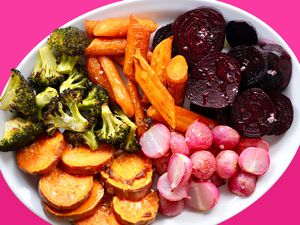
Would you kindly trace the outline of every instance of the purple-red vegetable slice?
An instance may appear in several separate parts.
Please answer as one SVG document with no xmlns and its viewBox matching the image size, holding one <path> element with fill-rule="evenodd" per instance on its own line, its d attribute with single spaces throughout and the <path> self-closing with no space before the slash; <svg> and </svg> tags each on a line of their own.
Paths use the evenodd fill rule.
<svg viewBox="0 0 300 225">
<path fill-rule="evenodd" d="M 171 23 L 161 27 L 157 30 L 153 39 L 152 46 L 152 50 L 154 50 L 157 45 L 162 41 L 167 38 L 173 35 L 172 26 L 174 25 Z"/>
</svg>

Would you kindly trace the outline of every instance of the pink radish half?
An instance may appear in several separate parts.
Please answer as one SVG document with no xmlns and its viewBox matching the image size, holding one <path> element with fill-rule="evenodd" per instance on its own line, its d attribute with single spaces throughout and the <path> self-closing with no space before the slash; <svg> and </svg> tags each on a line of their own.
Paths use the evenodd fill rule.
<svg viewBox="0 0 300 225">
<path fill-rule="evenodd" d="M 142 148 L 143 153 L 148 157 L 151 158 L 159 158 L 163 156 L 168 152 L 169 148 L 170 136 L 170 132 L 168 128 L 165 125 L 161 124 L 157 124 L 153 126 L 150 129 L 144 133 L 140 139 L 140 144 Z"/>
<path fill-rule="evenodd" d="M 266 141 L 260 138 L 241 138 L 236 150 L 237 153 L 239 154 L 245 149 L 249 147 L 257 147 L 262 148 L 268 151 L 269 149 L 269 143 Z"/>
<path fill-rule="evenodd" d="M 228 185 L 229 190 L 233 193 L 237 195 L 247 197 L 249 196 L 255 191 L 257 179 L 256 176 L 242 172 L 240 172 L 234 177 L 229 180 Z"/>
<path fill-rule="evenodd" d="M 211 131 L 209 127 L 203 123 L 202 123 L 197 120 L 191 124 L 188 128 L 185 135 L 186 141 L 190 150 L 195 151 L 204 150 L 208 149 L 212 146 L 213 140 L 213 136 Z"/>
<path fill-rule="evenodd" d="M 242 153 L 240 154 L 238 162 L 241 169 L 245 172 L 259 176 L 265 174 L 269 167 L 270 163 L 270 159 L 268 151 L 264 149 L 255 147 L 250 147 L 245 149 L 244 149 Z"/>
<path fill-rule="evenodd" d="M 184 209 L 185 205 L 184 200 L 176 201 L 170 201 L 166 199 L 160 195 L 159 196 L 159 212 L 163 215 L 171 217 L 176 216 L 180 214 L 181 214 Z"/>
<path fill-rule="evenodd" d="M 217 175 L 224 179 L 228 179 L 232 177 L 237 174 L 239 169 L 238 165 L 238 161 L 239 157 L 237 153 L 231 150 L 223 150 L 225 151 L 221 151 L 216 158 L 216 171 Z"/>
<path fill-rule="evenodd" d="M 192 163 L 192 174 L 199 179 L 204 180 L 206 180 L 210 178 L 216 170 L 216 162 L 215 158 L 211 152 L 207 151 L 200 151 L 193 153 L 190 158 Z"/>
<path fill-rule="evenodd" d="M 214 127 L 212 130 L 213 138 L 213 142 L 214 146 L 221 150 L 234 149 L 236 148 L 239 142 L 240 138 L 240 136 L 238 132 L 232 128 L 228 126 L 222 125 L 221 125 Z"/>
<path fill-rule="evenodd" d="M 170 183 L 171 187 L 171 190 L 177 189 L 176 188 L 186 184 L 186 182 L 190 179 L 192 172 L 192 164 L 190 159 L 186 156 L 182 154 L 173 154 L 170 159 L 169 162 L 167 173 L 168 179 Z"/>
<path fill-rule="evenodd" d="M 176 189 L 172 191 L 170 183 L 167 176 L 167 173 L 165 173 L 159 178 L 157 184 L 157 188 L 161 196 L 170 201 L 179 201 L 183 199 L 188 197 L 188 184 L 187 184 Z"/>
<path fill-rule="evenodd" d="M 213 208 L 217 203 L 219 199 L 220 194 L 218 189 L 213 183 L 209 182 L 192 181 L 189 188 L 189 193 L 188 191 L 189 198 L 185 199 L 186 206 L 197 211 L 207 211 Z"/>
<path fill-rule="evenodd" d="M 173 153 L 178 153 L 189 156 L 191 153 L 189 148 L 186 142 L 185 138 L 182 134 L 175 132 L 171 132 L 170 144 L 170 148 Z"/>
<path fill-rule="evenodd" d="M 153 163 L 155 168 L 158 175 L 161 175 L 167 172 L 169 162 L 171 155 L 171 153 L 167 153 L 165 156 L 155 159 L 153 159 Z"/>
</svg>

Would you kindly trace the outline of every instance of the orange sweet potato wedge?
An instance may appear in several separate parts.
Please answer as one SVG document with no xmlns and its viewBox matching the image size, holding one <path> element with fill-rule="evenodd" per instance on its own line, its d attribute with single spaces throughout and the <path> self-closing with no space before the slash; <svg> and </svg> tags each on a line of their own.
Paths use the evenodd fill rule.
<svg viewBox="0 0 300 225">
<path fill-rule="evenodd" d="M 62 134 L 58 131 L 51 137 L 44 135 L 37 139 L 36 142 L 18 151 L 16 155 L 17 163 L 20 169 L 26 173 L 30 174 L 39 175 L 50 173 L 51 171 L 55 169 L 61 157 L 63 152 L 67 145 Z"/>
<path fill-rule="evenodd" d="M 39 186 L 38 184 L 39 191 L 42 201 L 48 205 L 53 209 L 61 211 L 64 210 L 73 210 L 77 208 L 90 197 L 91 192 L 93 185 L 93 176 L 88 176 L 80 177 L 71 175 L 63 171 L 58 167 L 50 173 L 42 177 L 39 181 Z"/>
<path fill-rule="evenodd" d="M 113 201 L 112 206 L 114 214 L 116 218 L 121 224 L 126 225 L 145 225 L 149 224 L 154 221 L 157 215 L 157 213 L 159 205 L 159 201 L 157 193 L 155 191 L 151 190 L 144 198 L 139 201 L 131 201 L 123 199 L 118 198 L 117 196 L 113 198 Z"/>
<path fill-rule="evenodd" d="M 101 144 L 98 150 L 93 151 L 87 146 L 73 147 L 69 145 L 64 152 L 62 156 L 61 165 L 64 171 L 74 175 L 93 175 L 97 173 L 112 162 L 114 154 L 114 149 L 113 145 L 105 144 Z"/>
<path fill-rule="evenodd" d="M 153 173 L 151 161 L 150 159 L 138 154 L 124 154 L 115 158 L 111 165 L 106 171 L 102 171 L 101 174 L 102 178 L 104 179 L 107 190 L 110 194 L 116 195 L 121 198 L 129 199 L 135 201 L 142 199 L 148 193 L 152 186 L 152 177 Z"/>
<path fill-rule="evenodd" d="M 104 194 L 104 189 L 100 182 L 96 180 L 94 180 L 94 182 L 90 197 L 81 205 L 76 209 L 71 211 L 60 211 L 53 209 L 49 206 L 47 204 L 43 203 L 43 208 L 46 214 L 52 215 L 56 217 L 65 219 L 70 221 L 74 221 L 81 220 L 88 217 L 93 215 L 97 210 L 97 207 L 101 201 Z"/>
</svg>

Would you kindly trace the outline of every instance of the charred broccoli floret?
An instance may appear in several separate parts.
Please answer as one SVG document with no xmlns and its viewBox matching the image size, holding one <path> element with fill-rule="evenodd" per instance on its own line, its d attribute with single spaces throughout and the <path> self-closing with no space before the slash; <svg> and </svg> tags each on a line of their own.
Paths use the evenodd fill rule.
<svg viewBox="0 0 300 225">
<path fill-rule="evenodd" d="M 89 124 L 88 120 L 83 117 L 79 110 L 77 105 L 81 100 L 82 97 L 80 92 L 73 90 L 67 90 L 59 97 L 54 97 L 51 101 L 47 107 L 46 111 L 43 113 L 43 117 L 44 121 L 47 126 L 47 131 L 50 135 L 54 133 L 56 129 L 60 128 L 77 132 L 85 132 L 89 128 Z"/>
<path fill-rule="evenodd" d="M 111 111 L 108 105 L 107 104 L 103 104 L 101 108 L 102 123 L 102 127 L 101 129 L 96 131 L 96 134 L 99 139 L 109 144 L 117 144 L 122 142 L 126 137 L 130 129 L 127 124 L 122 121 L 115 116 Z"/>
<path fill-rule="evenodd" d="M 35 101 L 35 94 L 33 88 L 29 85 L 25 79 L 18 70 L 12 69 L 11 72 L 11 76 L 6 90 L 3 95 L 0 99 L 0 108 L 1 110 L 14 112 L 26 117 L 28 117 L 33 120 L 34 120 L 37 114 L 38 108 Z"/>
<path fill-rule="evenodd" d="M 84 54 L 85 48 L 89 45 L 90 41 L 85 33 L 79 29 L 75 27 L 68 27 L 64 28 L 59 28 L 53 31 L 51 35 L 48 40 L 48 44 L 53 51 L 57 53 L 61 56 L 60 64 L 58 66 L 58 71 L 62 73 L 66 73 L 68 74 L 72 72 L 75 65 L 79 58 L 79 56 Z"/>
<path fill-rule="evenodd" d="M 115 115 L 116 113 L 116 117 L 122 121 L 127 124 L 127 125 L 130 129 L 128 134 L 125 139 L 120 145 L 121 148 L 126 151 L 131 153 L 139 151 L 141 148 L 136 138 L 136 131 L 137 127 L 124 113 L 119 107 L 115 107 L 114 110 Z"/>
<path fill-rule="evenodd" d="M 56 59 L 52 52 L 49 48 L 48 46 L 45 46 L 39 49 L 38 57 L 38 60 L 30 77 L 29 78 L 30 82 L 36 86 L 38 88 L 48 87 L 51 86 L 51 87 L 58 86 L 61 82 L 65 80 L 65 78 L 63 74 L 58 72 L 57 70 L 57 66 Z"/>
<path fill-rule="evenodd" d="M 47 87 L 44 91 L 36 95 L 36 103 L 39 109 L 38 112 L 38 118 L 41 119 L 42 119 L 42 111 L 45 106 L 49 104 L 54 97 L 58 97 L 59 96 L 57 90 L 51 87 Z"/>
<path fill-rule="evenodd" d="M 68 89 L 73 90 L 78 89 L 83 90 L 87 88 L 87 83 L 88 79 L 87 78 L 87 74 L 86 70 L 82 67 L 78 67 L 80 66 L 76 67 L 66 80 L 60 85 L 59 89 L 59 93 L 61 94 L 66 90 Z"/>
<path fill-rule="evenodd" d="M 85 144 L 89 146 L 92 150 L 95 150 L 99 148 L 99 146 L 96 135 L 95 134 L 94 127 L 95 129 L 95 123 L 90 129 L 83 133 L 71 131 L 65 131 L 64 134 L 67 139 L 68 139 L 69 143 L 73 145 L 74 146 L 79 146 L 83 144 Z"/>
<path fill-rule="evenodd" d="M 32 144 L 38 135 L 42 134 L 43 130 L 43 128 L 41 124 L 28 121 L 21 118 L 15 118 L 10 120 L 5 123 L 4 134 L 1 141 L 0 142 L 0 151 L 2 152 L 13 151 L 19 150 L 19 149 L 28 145 Z"/>
</svg>

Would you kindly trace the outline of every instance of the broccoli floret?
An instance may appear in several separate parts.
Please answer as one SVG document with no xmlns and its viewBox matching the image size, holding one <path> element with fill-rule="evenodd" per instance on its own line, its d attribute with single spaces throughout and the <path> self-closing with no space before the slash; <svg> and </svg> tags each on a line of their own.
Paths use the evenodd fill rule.
<svg viewBox="0 0 300 225">
<path fill-rule="evenodd" d="M 47 109 L 43 114 L 44 124 L 48 126 L 47 129 L 48 134 L 52 135 L 56 129 L 60 128 L 77 132 L 85 132 L 89 128 L 89 124 L 88 120 L 83 117 L 79 110 L 77 105 L 81 100 L 82 97 L 80 92 L 73 90 L 67 90 L 59 97 L 54 97 L 51 101 L 49 105 L 48 104 Z"/>
<path fill-rule="evenodd" d="M 35 93 L 33 89 L 27 82 L 18 70 L 12 68 L 11 72 L 11 76 L 7 87 L 3 95 L 0 99 L 0 109 L 5 111 L 9 111 L 17 113 L 23 116 L 28 117 L 33 121 L 37 115 L 38 108 L 35 101 Z"/>
<path fill-rule="evenodd" d="M 13 151 L 19 150 L 19 149 L 28 145 L 32 144 L 38 135 L 42 134 L 43 130 L 43 128 L 41 124 L 28 121 L 21 118 L 15 118 L 10 120 L 5 123 L 4 134 L 1 141 L 0 142 L 0 151 L 2 152 Z"/>
<path fill-rule="evenodd" d="M 121 148 L 126 151 L 131 153 L 139 151 L 141 149 L 141 145 L 140 147 L 139 143 L 136 138 L 136 131 L 137 127 L 124 113 L 120 108 L 115 107 L 114 112 L 116 115 L 116 117 L 122 121 L 127 124 L 128 127 L 130 127 L 130 129 L 128 134 L 125 139 L 120 145 Z"/>
<path fill-rule="evenodd" d="M 89 130 L 83 133 L 70 131 L 65 131 L 64 133 L 70 144 L 71 144 L 74 146 L 79 146 L 83 144 L 85 144 L 89 146 L 92 150 L 95 150 L 99 148 L 99 145 L 95 133 L 94 129 L 96 124 L 94 124 Z"/>
<path fill-rule="evenodd" d="M 89 45 L 90 41 L 85 33 L 79 29 L 75 27 L 68 27 L 64 28 L 59 28 L 53 31 L 49 39 L 48 40 L 48 44 L 53 51 L 61 55 L 61 61 L 58 67 L 58 71 L 69 74 L 73 69 L 75 65 L 79 58 L 78 56 L 83 55 L 85 51 L 85 48 Z"/>
<path fill-rule="evenodd" d="M 59 90 L 60 94 L 62 94 L 65 90 L 69 89 L 71 90 L 78 89 L 83 90 L 87 88 L 87 83 L 88 79 L 87 78 L 87 74 L 86 70 L 81 67 L 76 67 L 66 80 L 61 84 Z"/>
<path fill-rule="evenodd" d="M 117 144 L 122 142 L 126 137 L 130 129 L 128 125 L 116 117 L 111 111 L 108 105 L 107 104 L 103 104 L 101 108 L 102 123 L 102 127 L 101 129 L 96 131 L 96 134 L 99 139 L 109 144 Z"/>
<path fill-rule="evenodd" d="M 58 86 L 61 82 L 65 80 L 64 74 L 57 72 L 57 66 L 56 59 L 52 52 L 49 48 L 48 46 L 45 46 L 39 49 L 38 57 L 38 60 L 30 77 L 29 78 L 30 82 L 34 84 L 37 88 L 41 88 L 50 86 L 53 87 Z"/>
<path fill-rule="evenodd" d="M 59 96 L 57 90 L 51 87 L 47 87 L 44 91 L 36 95 L 36 103 L 39 109 L 38 112 L 38 116 L 39 120 L 42 119 L 42 111 L 45 106 L 49 104 L 54 97 L 58 97 Z"/>
</svg>

